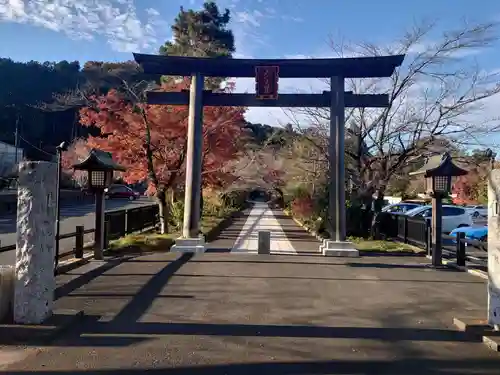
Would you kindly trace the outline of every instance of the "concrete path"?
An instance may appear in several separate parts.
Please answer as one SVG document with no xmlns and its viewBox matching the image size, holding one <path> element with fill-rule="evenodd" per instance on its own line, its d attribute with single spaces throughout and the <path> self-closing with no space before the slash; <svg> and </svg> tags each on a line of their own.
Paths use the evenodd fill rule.
<svg viewBox="0 0 500 375">
<path fill-rule="evenodd" d="M 228 227 L 223 230 L 216 240 L 208 244 L 208 252 L 227 252 L 245 254 L 257 254 L 258 242 L 258 235 L 259 231 L 269 231 L 271 235 L 271 254 L 278 255 L 309 255 L 313 254 L 320 255 L 319 250 L 320 242 L 306 231 L 295 223 L 292 218 L 288 217 L 280 210 L 273 210 L 265 203 L 256 202 L 253 207 L 243 212 L 237 217 L 233 221 Z"/>
<path fill-rule="evenodd" d="M 284 231 L 280 224 L 269 207 L 266 203 L 255 203 L 248 215 L 245 223 L 231 250 L 231 253 L 257 253 L 258 247 L 258 235 L 260 231 L 269 231 L 271 236 L 270 246 L 271 254 L 298 254 L 286 236 Z"/>
<path fill-rule="evenodd" d="M 453 270 L 438 271 L 428 268 L 426 259 L 393 257 L 364 257 L 353 259 L 327 258 L 316 256 L 284 256 L 241 254 L 201 254 L 193 256 L 167 253 L 147 255 L 108 263 L 98 262 L 59 277 L 58 308 L 84 309 L 90 318 L 52 345 L 29 352 L 16 363 L 0 369 L 4 374 L 21 375 L 40 373 L 63 375 L 138 375 L 147 370 L 154 374 L 296 374 L 382 374 L 387 375 L 466 374 L 497 375 L 500 367 L 500 356 L 454 330 L 451 323 L 454 316 L 468 316 L 486 311 L 486 285 L 481 279 Z"/>
</svg>

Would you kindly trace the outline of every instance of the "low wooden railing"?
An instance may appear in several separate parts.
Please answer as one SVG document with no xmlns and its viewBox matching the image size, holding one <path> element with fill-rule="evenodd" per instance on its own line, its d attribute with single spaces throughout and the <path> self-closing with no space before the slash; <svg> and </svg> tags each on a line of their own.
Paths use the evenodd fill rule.
<svg viewBox="0 0 500 375">
<path fill-rule="evenodd" d="M 158 221 L 158 205 L 148 205 L 134 208 L 109 211 L 105 212 L 105 243 L 119 238 L 131 233 L 140 231 L 151 228 L 157 225 Z M 85 241 L 84 236 L 95 232 L 95 228 L 84 229 L 84 226 L 76 226 L 74 232 L 59 235 L 58 241 L 75 238 L 74 247 L 71 251 L 61 252 L 58 259 L 74 255 L 75 258 L 82 258 L 84 254 Z M 14 244 L 2 247 L 0 242 L 0 253 L 15 250 L 17 246 Z"/>
</svg>

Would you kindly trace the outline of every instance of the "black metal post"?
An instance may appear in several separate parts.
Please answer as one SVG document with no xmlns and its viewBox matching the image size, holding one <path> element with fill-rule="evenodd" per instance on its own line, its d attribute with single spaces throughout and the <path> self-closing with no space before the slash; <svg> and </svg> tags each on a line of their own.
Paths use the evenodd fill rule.
<svg viewBox="0 0 500 375">
<path fill-rule="evenodd" d="M 408 243 L 408 218 L 406 217 L 404 217 L 404 238 L 403 242 L 406 243 Z"/>
<path fill-rule="evenodd" d="M 426 244 L 427 256 L 429 256 L 429 258 L 432 254 L 432 231 L 430 223 L 430 221 L 426 219 L 425 222 L 426 227 L 425 231 L 426 235 Z"/>
<path fill-rule="evenodd" d="M 466 260 L 466 249 L 465 244 L 463 240 L 465 239 L 465 233 L 461 232 L 457 233 L 456 254 L 456 262 L 458 266 L 465 266 Z"/>
<path fill-rule="evenodd" d="M 84 237 L 84 226 L 76 226 L 76 231 L 75 229 L 76 234 L 75 239 L 75 258 L 83 258 Z"/>
</svg>

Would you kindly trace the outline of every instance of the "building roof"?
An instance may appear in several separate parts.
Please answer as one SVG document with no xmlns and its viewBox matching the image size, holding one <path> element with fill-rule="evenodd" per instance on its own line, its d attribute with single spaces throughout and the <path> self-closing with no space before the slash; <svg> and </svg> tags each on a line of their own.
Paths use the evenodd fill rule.
<svg viewBox="0 0 500 375">
<path fill-rule="evenodd" d="M 0 141 L 0 145 L 1 144 L 14 148 L 15 148 L 15 145 L 12 144 L 4 141 Z M 21 149 L 19 146 L 18 149 Z"/>
<path fill-rule="evenodd" d="M 441 155 L 436 155 L 428 158 L 425 164 L 418 170 L 409 174 L 412 175 L 417 175 L 424 174 L 424 177 L 441 176 L 460 176 L 465 175 L 469 172 L 454 164 L 451 157 L 448 153 L 445 153 Z"/>
</svg>

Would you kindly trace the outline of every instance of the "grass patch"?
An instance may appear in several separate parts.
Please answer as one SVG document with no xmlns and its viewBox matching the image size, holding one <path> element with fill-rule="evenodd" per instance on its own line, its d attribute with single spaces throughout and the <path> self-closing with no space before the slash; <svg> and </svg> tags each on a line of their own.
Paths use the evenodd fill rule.
<svg viewBox="0 0 500 375">
<path fill-rule="evenodd" d="M 131 234 L 116 240 L 110 242 L 108 251 L 112 254 L 120 253 L 121 254 L 132 253 L 155 252 L 165 252 L 169 250 L 174 243 L 175 239 L 179 235 L 171 234 L 163 234 L 147 232 L 145 233 Z"/>
<path fill-rule="evenodd" d="M 383 240 L 374 240 L 366 239 L 355 237 L 349 237 L 348 240 L 352 242 L 358 250 L 362 251 L 373 252 L 396 253 L 413 253 L 417 254 L 426 252 L 424 250 L 408 244 L 398 242 Z"/>
<path fill-rule="evenodd" d="M 110 242 L 108 252 L 111 255 L 118 255 L 144 253 L 155 252 L 167 252 L 174 244 L 176 238 L 180 237 L 181 234 L 180 229 L 175 229 L 174 232 L 167 234 L 162 234 L 152 231 L 141 233 L 131 234 Z M 203 216 L 200 225 L 202 233 L 205 235 L 220 224 L 224 220 L 232 214 L 233 214 L 234 210 L 228 210 L 221 216 Z"/>
</svg>

